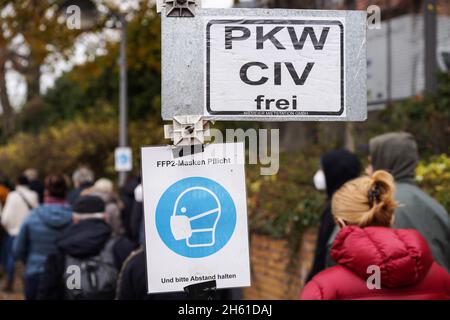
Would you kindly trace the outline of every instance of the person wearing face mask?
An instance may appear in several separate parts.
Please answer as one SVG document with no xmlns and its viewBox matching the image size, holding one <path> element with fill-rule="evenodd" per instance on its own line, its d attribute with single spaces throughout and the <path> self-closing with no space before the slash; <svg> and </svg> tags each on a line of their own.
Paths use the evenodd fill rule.
<svg viewBox="0 0 450 320">
<path fill-rule="evenodd" d="M 385 171 L 380 170 L 369 176 L 361 177 L 348 182 L 333 194 L 332 203 L 333 215 L 340 230 L 333 243 L 331 255 L 338 265 L 325 270 L 316 275 L 305 287 L 300 296 L 301 300 L 370 300 L 375 299 L 390 300 L 394 299 L 409 300 L 450 300 L 450 276 L 445 269 L 435 262 L 426 240 L 418 231 L 411 229 L 395 229 L 391 228 L 395 220 L 394 213 L 399 206 L 394 197 L 396 189 L 392 175 Z"/>
<path fill-rule="evenodd" d="M 307 278 L 307 282 L 315 275 L 326 267 L 327 244 L 330 237 L 333 232 L 335 225 L 331 210 L 331 199 L 334 193 L 346 182 L 359 176 L 362 168 L 360 161 L 354 154 L 346 150 L 335 150 L 329 152 L 322 156 L 321 161 L 321 169 L 317 171 L 314 177 L 314 184 L 316 188 L 321 191 L 326 191 L 327 195 L 327 204 L 322 214 L 320 224 L 316 246 L 313 266 Z"/>
<path fill-rule="evenodd" d="M 395 211 L 395 223 L 393 227 L 399 229 L 416 229 L 427 241 L 434 258 L 440 265 L 450 272 L 450 218 L 444 207 L 418 187 L 415 181 L 415 171 L 419 160 L 418 147 L 414 138 L 411 134 L 404 132 L 391 132 L 372 138 L 369 143 L 369 165 L 366 169 L 366 173 L 370 175 L 375 170 L 387 170 L 394 178 L 397 191 L 395 197 L 400 206 Z M 331 247 L 338 231 L 336 226 L 327 244 L 326 267 L 336 265 L 330 254 Z"/>
</svg>

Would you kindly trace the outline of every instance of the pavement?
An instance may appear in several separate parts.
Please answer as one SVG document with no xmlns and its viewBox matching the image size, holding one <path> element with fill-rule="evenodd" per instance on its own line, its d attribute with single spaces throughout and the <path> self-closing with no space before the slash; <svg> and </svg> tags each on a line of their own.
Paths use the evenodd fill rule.
<svg viewBox="0 0 450 320">
<path fill-rule="evenodd" d="M 24 300 L 23 289 L 23 276 L 22 278 L 23 271 L 23 267 L 19 262 L 16 266 L 15 278 L 14 280 L 13 291 L 11 292 L 7 292 L 3 291 L 5 282 L 5 276 L 3 270 L 1 270 L 0 275 L 0 300 Z"/>
</svg>

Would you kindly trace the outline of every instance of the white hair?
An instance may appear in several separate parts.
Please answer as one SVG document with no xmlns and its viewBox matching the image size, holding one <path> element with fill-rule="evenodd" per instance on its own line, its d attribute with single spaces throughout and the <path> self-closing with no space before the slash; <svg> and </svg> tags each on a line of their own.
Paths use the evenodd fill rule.
<svg viewBox="0 0 450 320">
<path fill-rule="evenodd" d="M 28 168 L 30 169 L 26 169 L 23 174 L 26 176 L 29 181 L 37 180 L 38 178 L 38 172 L 37 170 L 33 168 Z"/>
<path fill-rule="evenodd" d="M 96 191 L 108 194 L 112 194 L 113 192 L 113 185 L 112 181 L 106 178 L 100 178 L 100 179 L 96 181 L 93 187 L 94 187 L 95 191 Z"/>
</svg>

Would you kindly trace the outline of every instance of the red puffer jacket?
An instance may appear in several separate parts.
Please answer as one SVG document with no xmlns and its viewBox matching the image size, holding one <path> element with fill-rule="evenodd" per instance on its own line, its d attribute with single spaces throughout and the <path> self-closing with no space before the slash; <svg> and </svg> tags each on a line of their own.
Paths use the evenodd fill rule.
<svg viewBox="0 0 450 320">
<path fill-rule="evenodd" d="M 336 299 L 412 299 L 425 300 L 450 299 L 450 275 L 443 268 L 433 261 L 432 255 L 424 238 L 415 230 L 405 230 L 377 227 L 370 227 L 362 228 L 351 226 L 342 229 L 336 238 L 332 248 L 331 255 L 339 265 L 325 270 L 314 277 L 305 287 L 300 297 L 305 300 Z M 381 289 L 377 289 L 367 285 L 376 283 L 373 279 L 376 273 L 368 266 L 378 266 Z"/>
</svg>

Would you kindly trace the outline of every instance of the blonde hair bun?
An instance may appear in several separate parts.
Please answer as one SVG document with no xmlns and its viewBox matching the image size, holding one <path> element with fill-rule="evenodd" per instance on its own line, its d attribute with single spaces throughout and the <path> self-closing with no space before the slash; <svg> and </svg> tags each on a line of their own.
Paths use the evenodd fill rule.
<svg viewBox="0 0 450 320">
<path fill-rule="evenodd" d="M 392 224 L 393 217 L 397 204 L 394 198 L 395 190 L 395 185 L 393 177 L 386 171 L 380 170 L 375 172 L 370 176 L 365 176 L 350 181 L 343 185 L 334 195 L 332 201 L 332 208 L 333 214 L 336 218 L 341 219 L 350 225 L 357 225 L 361 227 L 372 226 L 383 226 L 388 227 Z"/>
</svg>

